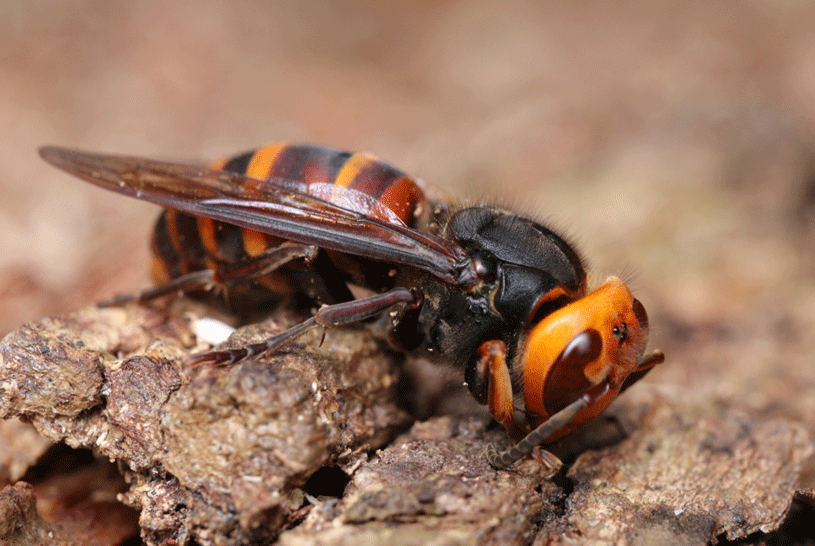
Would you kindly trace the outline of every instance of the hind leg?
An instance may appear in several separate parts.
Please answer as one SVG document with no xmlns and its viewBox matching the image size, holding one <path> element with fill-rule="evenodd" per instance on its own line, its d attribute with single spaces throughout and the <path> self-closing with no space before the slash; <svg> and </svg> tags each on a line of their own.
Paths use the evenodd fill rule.
<svg viewBox="0 0 815 546">
<path fill-rule="evenodd" d="M 175 293 L 197 290 L 210 290 L 215 286 L 231 284 L 242 281 L 248 281 L 262 277 L 269 274 L 283 265 L 296 259 L 305 259 L 308 264 L 317 258 L 319 250 L 316 246 L 287 242 L 280 245 L 273 247 L 250 259 L 234 264 L 226 264 L 214 269 L 207 269 L 192 272 L 173 279 L 167 283 L 148 289 L 136 294 L 119 295 L 109 302 L 104 302 L 99 305 L 103 307 L 120 305 L 130 302 L 143 303 Z"/>
</svg>

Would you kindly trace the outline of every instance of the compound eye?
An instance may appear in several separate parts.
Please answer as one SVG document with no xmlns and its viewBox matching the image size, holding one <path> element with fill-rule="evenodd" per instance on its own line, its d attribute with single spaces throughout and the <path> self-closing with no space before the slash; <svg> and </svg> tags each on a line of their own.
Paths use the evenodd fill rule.
<svg viewBox="0 0 815 546">
<path fill-rule="evenodd" d="M 560 362 L 567 362 L 573 366 L 582 368 L 585 364 L 590 363 L 599 356 L 602 349 L 602 340 L 600 335 L 595 329 L 589 329 L 582 332 L 572 339 L 563 351 L 558 360 Z"/>
<path fill-rule="evenodd" d="M 648 317 L 645 309 L 643 305 L 635 298 L 632 305 L 634 314 L 638 321 L 641 329 L 646 330 L 648 329 L 649 325 Z"/>
<path fill-rule="evenodd" d="M 592 385 L 585 376 L 584 370 L 587 365 L 597 360 L 602 353 L 603 343 L 600 333 L 594 329 L 587 329 L 576 335 L 566 346 L 552 367 L 545 385 L 544 399 L 547 412 L 552 415 L 575 400 Z"/>
</svg>

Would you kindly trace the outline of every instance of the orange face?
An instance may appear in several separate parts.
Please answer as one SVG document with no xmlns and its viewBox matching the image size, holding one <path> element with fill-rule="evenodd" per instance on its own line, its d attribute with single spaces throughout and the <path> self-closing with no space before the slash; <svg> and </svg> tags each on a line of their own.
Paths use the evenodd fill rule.
<svg viewBox="0 0 815 546">
<path fill-rule="evenodd" d="M 629 375 L 637 369 L 648 339 L 648 319 L 644 308 L 620 279 L 611 276 L 603 285 L 586 296 L 550 314 L 533 327 L 526 339 L 522 351 L 523 370 L 522 375 L 527 418 L 531 426 L 535 427 L 578 398 L 590 388 L 605 381 L 610 385 L 606 394 L 579 414 L 571 423 L 546 440 L 551 441 L 566 435 L 576 426 L 586 422 L 604 410 L 616 397 Z"/>
</svg>

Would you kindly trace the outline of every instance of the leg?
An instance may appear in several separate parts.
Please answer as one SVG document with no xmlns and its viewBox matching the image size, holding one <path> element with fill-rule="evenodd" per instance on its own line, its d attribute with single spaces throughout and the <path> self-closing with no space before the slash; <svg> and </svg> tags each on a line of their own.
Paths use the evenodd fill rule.
<svg viewBox="0 0 815 546">
<path fill-rule="evenodd" d="M 265 276 L 285 264 L 301 257 L 310 263 L 317 257 L 319 250 L 317 246 L 290 242 L 286 242 L 277 246 L 270 248 L 254 257 L 238 263 L 224 265 L 218 268 L 214 275 L 215 282 L 226 284 L 232 282 L 249 280 Z"/>
<path fill-rule="evenodd" d="M 492 340 L 483 343 L 478 349 L 479 359 L 477 366 L 483 378 L 487 383 L 487 401 L 490 413 L 496 421 L 503 425 L 510 437 L 516 440 L 522 438 L 524 434 L 524 429 L 516 420 L 513 394 L 510 374 L 506 362 L 507 346 L 502 340 Z"/>
<path fill-rule="evenodd" d="M 312 317 L 282 333 L 260 342 L 239 348 L 193 355 L 188 362 L 192 364 L 210 363 L 230 365 L 236 362 L 256 355 L 275 351 L 286 345 L 313 328 L 320 327 L 327 328 L 350 324 L 378 315 L 397 303 L 406 303 L 419 308 L 423 299 L 422 293 L 416 289 L 396 288 L 387 292 L 366 298 L 323 307 Z"/>
<path fill-rule="evenodd" d="M 577 400 L 551 417 L 530 433 L 513 447 L 501 453 L 497 453 L 493 445 L 488 445 L 486 449 L 486 456 L 491 466 L 497 469 L 505 469 L 530 453 L 538 445 L 555 432 L 573 420 L 583 410 L 604 396 L 608 391 L 609 385 L 604 382 L 593 387 L 587 391 Z"/>
<path fill-rule="evenodd" d="M 202 270 L 190 273 L 174 279 L 165 284 L 148 289 L 136 294 L 124 294 L 116 295 L 112 300 L 99 303 L 99 307 L 110 307 L 122 305 L 131 302 L 144 303 L 173 293 L 182 292 L 199 289 L 206 289 L 210 287 L 214 284 L 214 276 L 215 272 L 212 270 Z"/>
<path fill-rule="evenodd" d="M 115 306 L 130 302 L 144 303 L 173 293 L 194 290 L 208 289 L 214 285 L 224 284 L 241 280 L 249 280 L 261 277 L 269 273 L 288 262 L 298 258 L 303 258 L 310 262 L 316 257 L 319 249 L 314 246 L 288 242 L 272 248 L 248 260 L 235 264 L 226 264 L 215 270 L 211 269 L 196 271 L 178 277 L 163 285 L 154 287 L 137 294 L 116 296 L 112 301 L 100 303 L 101 307 Z"/>
</svg>

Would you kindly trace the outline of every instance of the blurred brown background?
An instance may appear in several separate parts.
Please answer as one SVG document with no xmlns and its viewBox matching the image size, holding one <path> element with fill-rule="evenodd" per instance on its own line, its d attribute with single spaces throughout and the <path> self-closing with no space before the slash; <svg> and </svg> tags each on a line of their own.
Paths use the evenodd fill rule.
<svg viewBox="0 0 815 546">
<path fill-rule="evenodd" d="M 718 400 L 740 407 L 803 419 L 815 433 L 815 113 L 815 4 L 808 2 L 627 2 L 419 1 L 376 5 L 351 1 L 329 2 L 37 2 L 6 0 L 0 6 L 0 335 L 29 319 L 82 307 L 117 292 L 131 292 L 148 284 L 147 239 L 157 208 L 103 192 L 55 170 L 37 158 L 36 149 L 47 142 L 87 149 L 203 162 L 277 140 L 304 141 L 372 152 L 461 198 L 498 200 L 547 219 L 569 234 L 599 273 L 624 273 L 651 314 L 654 345 L 666 349 L 668 363 L 648 378 L 674 400 Z"/>
</svg>

